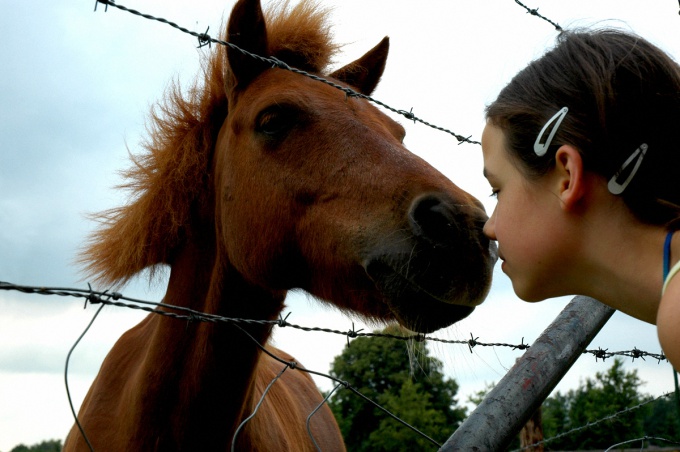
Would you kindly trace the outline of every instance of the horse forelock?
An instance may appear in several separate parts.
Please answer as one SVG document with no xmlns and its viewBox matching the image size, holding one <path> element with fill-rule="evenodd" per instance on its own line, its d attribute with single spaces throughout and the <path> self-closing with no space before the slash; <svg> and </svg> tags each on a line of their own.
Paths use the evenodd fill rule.
<svg viewBox="0 0 680 452">
<path fill-rule="evenodd" d="M 292 7 L 288 0 L 270 4 L 265 12 L 270 55 L 275 57 L 298 69 L 312 72 L 321 73 L 332 63 L 333 58 L 341 46 L 334 43 L 331 28 L 329 24 L 330 9 L 321 6 L 314 0 L 303 0 Z"/>
<path fill-rule="evenodd" d="M 130 191 L 130 201 L 124 205 L 92 216 L 102 224 L 90 237 L 78 260 L 84 266 L 86 273 L 99 283 L 113 286 L 122 284 L 144 269 L 150 268 L 152 277 L 158 265 L 169 263 L 174 251 L 191 232 L 189 226 L 198 206 L 205 203 L 210 164 L 215 143 L 222 123 L 228 112 L 228 81 L 230 77 L 226 49 L 218 44 L 204 63 L 203 75 L 185 92 L 176 81 L 152 111 L 147 140 L 143 144 L 143 151 L 137 155 L 131 155 L 133 165 L 122 173 L 125 182 L 118 187 Z M 270 54 L 290 65 L 309 72 L 323 73 L 340 47 L 333 43 L 328 18 L 330 10 L 320 7 L 314 0 L 304 0 L 293 6 L 286 0 L 269 6 L 265 13 Z M 223 39 L 229 41 L 225 28 Z"/>
</svg>

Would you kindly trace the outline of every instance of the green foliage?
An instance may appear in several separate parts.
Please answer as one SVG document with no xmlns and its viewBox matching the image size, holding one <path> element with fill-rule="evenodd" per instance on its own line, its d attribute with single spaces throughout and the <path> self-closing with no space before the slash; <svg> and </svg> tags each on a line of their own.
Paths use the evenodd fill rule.
<svg viewBox="0 0 680 452">
<path fill-rule="evenodd" d="M 628 372 L 623 371 L 623 362 L 616 358 L 611 368 L 605 372 L 596 374 L 595 379 L 588 379 L 575 390 L 571 390 L 564 395 L 559 392 L 553 397 L 548 398 L 543 405 L 543 425 L 546 439 L 606 417 L 612 414 L 637 405 L 647 399 L 637 391 L 642 383 L 635 370 Z M 625 439 L 645 436 L 644 421 L 647 411 L 643 408 L 618 415 L 612 419 L 549 442 L 547 446 L 553 450 L 598 449 L 604 449 Z"/>
<path fill-rule="evenodd" d="M 640 393 L 639 388 L 643 383 L 639 378 L 636 370 L 624 372 L 622 361 L 616 359 L 610 369 L 602 373 L 596 373 L 595 379 L 588 379 L 576 389 L 563 394 L 559 392 L 545 400 L 542 406 L 542 423 L 545 439 L 550 439 L 556 436 L 648 401 L 650 397 Z M 547 442 L 544 450 L 602 450 L 625 440 L 643 436 L 664 438 L 677 441 L 680 437 L 680 407 L 675 397 L 662 397 L 644 406 L 593 426 Z M 468 401 L 478 406 L 494 385 L 488 383 L 485 388 L 469 396 Z M 519 443 L 516 438 L 510 448 L 512 450 L 519 448 Z M 665 442 L 655 445 L 664 446 Z"/>
<path fill-rule="evenodd" d="M 648 416 L 644 420 L 644 430 L 647 436 L 658 437 L 676 439 L 680 439 L 680 409 L 676 398 L 673 396 L 669 398 L 660 398 L 650 404 Z"/>
<path fill-rule="evenodd" d="M 433 409 L 428 397 L 424 396 L 421 387 L 410 380 L 405 380 L 397 395 L 391 392 L 385 393 L 379 397 L 379 404 L 391 412 L 396 413 L 402 420 L 410 425 L 415 426 L 421 431 L 431 437 L 446 439 L 452 432 L 447 424 L 445 414 Z M 377 429 L 369 434 L 369 441 L 372 450 L 383 450 L 387 451 L 406 450 L 411 451 L 432 449 L 432 442 L 415 432 L 410 428 L 400 423 L 396 422 L 390 417 L 383 417 L 379 422 Z"/>
<path fill-rule="evenodd" d="M 13 448 L 10 452 L 60 452 L 62 448 L 62 444 L 61 440 L 50 440 L 48 441 L 44 441 L 38 444 L 28 446 L 21 444 Z"/>
<path fill-rule="evenodd" d="M 381 337 L 361 337 L 354 340 L 333 362 L 330 373 L 333 377 L 346 381 L 363 394 L 440 443 L 445 441 L 465 417 L 465 409 L 457 406 L 456 396 L 458 389 L 457 382 L 443 377 L 443 363 L 430 355 L 424 343 Z M 436 450 L 435 446 L 428 440 L 392 418 L 369 402 L 347 390 L 337 390 L 329 401 L 344 436 L 348 450 L 359 452 L 365 451 Z M 398 327 L 389 327 L 384 330 L 385 334 L 402 335 Z"/>
</svg>

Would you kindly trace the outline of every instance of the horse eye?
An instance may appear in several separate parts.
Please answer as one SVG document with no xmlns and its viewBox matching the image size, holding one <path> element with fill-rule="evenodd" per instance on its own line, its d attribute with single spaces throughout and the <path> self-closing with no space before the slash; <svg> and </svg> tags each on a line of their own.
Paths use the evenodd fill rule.
<svg viewBox="0 0 680 452">
<path fill-rule="evenodd" d="M 256 131 L 265 135 L 271 138 L 278 137 L 287 132 L 295 124 L 296 116 L 294 110 L 288 108 L 276 107 L 266 109 L 259 114 L 256 124 Z"/>
</svg>

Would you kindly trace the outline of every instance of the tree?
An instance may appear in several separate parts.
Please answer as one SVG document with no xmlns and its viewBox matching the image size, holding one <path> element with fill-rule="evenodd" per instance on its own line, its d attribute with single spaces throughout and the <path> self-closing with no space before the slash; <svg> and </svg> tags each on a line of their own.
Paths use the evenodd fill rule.
<svg viewBox="0 0 680 452">
<path fill-rule="evenodd" d="M 41 443 L 30 446 L 28 446 L 21 444 L 13 448 L 10 452 L 60 452 L 62 448 L 61 440 L 50 440 L 48 441 L 42 441 Z"/>
<path fill-rule="evenodd" d="M 680 438 L 680 420 L 678 403 L 675 397 L 668 398 L 664 397 L 656 400 L 650 404 L 648 416 L 644 419 L 644 430 L 647 435 L 652 437 L 673 438 Z"/>
<path fill-rule="evenodd" d="M 548 439 L 565 432 L 569 431 L 569 415 L 568 411 L 569 405 L 569 399 L 568 395 L 563 395 L 558 391 L 555 395 L 546 399 L 542 406 L 544 438 Z M 546 445 L 551 448 L 557 448 L 559 439 L 551 442 Z"/>
<path fill-rule="evenodd" d="M 385 337 L 360 337 L 351 342 L 333 362 L 330 373 L 334 377 L 347 382 L 368 398 L 374 401 L 440 443 L 445 441 L 465 417 L 466 409 L 457 406 L 456 395 L 459 387 L 454 380 L 444 378 L 442 371 L 443 365 L 438 359 L 431 357 L 425 343 Z M 437 448 L 430 441 L 392 418 L 381 410 L 350 391 L 338 389 L 328 401 L 339 423 L 349 451 L 366 451 L 425 450 Z M 382 333 L 403 337 L 405 333 L 398 327 L 392 326 L 385 329 Z"/>
<path fill-rule="evenodd" d="M 583 426 L 639 404 L 647 399 L 637 391 L 642 383 L 635 370 L 629 372 L 623 371 L 623 362 L 616 358 L 611 368 L 605 372 L 596 374 L 595 379 L 588 378 L 575 390 L 571 390 L 564 396 L 560 392 L 546 400 L 543 406 L 545 437 L 547 439 L 575 428 Z M 647 412 L 642 409 L 619 414 L 612 419 L 548 442 L 549 449 L 605 449 L 612 445 L 625 439 L 645 436 L 643 421 Z"/>
<path fill-rule="evenodd" d="M 605 372 L 596 374 L 594 379 L 587 378 L 577 389 L 563 394 L 559 391 L 546 399 L 542 405 L 542 421 L 545 439 L 550 441 L 545 444 L 545 450 L 567 450 L 586 449 L 601 450 L 628 439 L 645 436 L 672 439 L 680 438 L 680 422 L 678 401 L 674 398 L 660 398 L 642 407 L 618 415 L 613 418 L 581 430 L 579 428 L 650 400 L 649 396 L 640 393 L 639 388 L 643 383 L 639 378 L 636 370 L 629 372 L 623 371 L 623 362 L 616 358 L 611 368 Z M 494 385 L 488 383 L 485 388 L 469 396 L 468 401 L 478 406 Z M 516 441 L 510 447 L 511 451 L 519 447 Z M 564 436 L 554 438 L 575 429 L 575 431 Z"/>
</svg>

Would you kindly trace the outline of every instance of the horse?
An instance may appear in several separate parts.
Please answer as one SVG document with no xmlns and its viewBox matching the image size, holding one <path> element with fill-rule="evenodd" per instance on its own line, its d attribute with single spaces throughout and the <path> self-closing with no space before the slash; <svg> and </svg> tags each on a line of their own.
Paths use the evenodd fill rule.
<svg viewBox="0 0 680 452">
<path fill-rule="evenodd" d="M 413 331 L 427 333 L 449 325 L 469 315 L 483 301 L 490 287 L 495 250 L 481 231 L 487 216 L 481 203 L 403 146 L 404 128 L 366 99 L 382 77 L 389 48 L 388 37 L 354 62 L 332 71 L 328 68 L 340 47 L 331 40 L 328 11 L 310 0 L 274 5 L 264 12 L 258 0 L 239 0 L 233 7 L 223 38 L 238 48 L 219 45 L 210 50 L 202 72 L 188 91 L 174 84 L 153 110 L 148 139 L 124 176 L 132 197 L 125 205 L 99 214 L 100 225 L 83 248 L 81 259 L 87 271 L 98 283 L 118 287 L 140 272 L 170 267 L 167 288 L 160 310 L 170 311 L 170 304 L 228 318 L 277 320 L 289 289 L 302 289 L 321 301 L 370 320 L 399 323 Z M 78 420 L 93 449 L 111 451 L 244 450 L 345 451 L 338 425 L 311 377 L 300 365 L 276 377 L 285 366 L 271 355 L 293 363 L 294 358 L 268 344 L 271 324 L 181 321 L 152 313 L 118 339 L 104 360 L 80 408 Z M 354 91 L 348 91 L 254 58 L 239 50 L 270 57 Z M 79 427 L 74 425 L 65 442 L 64 451 L 90 449 Z M 267 386 L 276 379 L 254 416 L 239 430 L 239 426 L 255 409 Z"/>
</svg>

